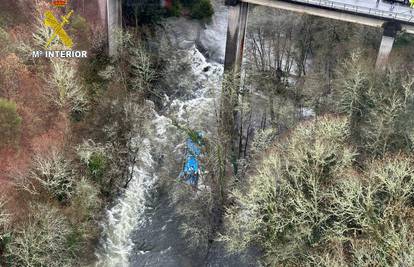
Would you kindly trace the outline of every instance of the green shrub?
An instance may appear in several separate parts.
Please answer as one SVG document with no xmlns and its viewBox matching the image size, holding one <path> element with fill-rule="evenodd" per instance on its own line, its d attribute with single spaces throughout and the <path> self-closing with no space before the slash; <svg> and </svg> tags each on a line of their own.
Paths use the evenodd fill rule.
<svg viewBox="0 0 414 267">
<path fill-rule="evenodd" d="M 91 140 L 85 140 L 82 145 L 77 148 L 77 152 L 80 159 L 86 166 L 88 170 L 89 175 L 97 182 L 102 183 L 102 179 L 108 167 L 109 161 L 107 148 L 101 144 L 97 144 Z"/>
<path fill-rule="evenodd" d="M 210 0 L 200 0 L 196 2 L 191 6 L 191 17 L 195 19 L 202 19 L 209 18 L 214 14 L 214 10 Z"/>
<path fill-rule="evenodd" d="M 178 17 L 181 15 L 182 6 L 179 0 L 173 0 L 171 8 L 167 10 L 167 16 L 171 16 Z"/>
<path fill-rule="evenodd" d="M 251 178 L 247 188 L 233 191 L 235 205 L 228 208 L 225 218 L 226 234 L 222 237 L 230 251 L 240 251 L 251 246 L 258 246 L 263 249 L 265 262 L 270 266 L 395 266 L 399 265 L 412 266 L 414 261 L 414 218 L 413 192 L 414 184 L 414 167 L 412 159 L 402 156 L 395 157 L 389 156 L 389 160 L 378 160 L 367 163 L 368 168 L 364 171 L 354 166 L 356 153 L 349 143 L 350 134 L 348 121 L 340 118 L 329 118 L 325 117 L 315 122 L 309 122 L 296 128 L 287 139 L 276 146 L 258 166 L 258 173 Z"/>
<path fill-rule="evenodd" d="M 88 168 L 90 173 L 95 179 L 99 179 L 100 178 L 104 175 L 107 164 L 107 159 L 105 156 L 105 155 L 98 153 L 94 153 L 90 158 L 88 165 Z"/>
<path fill-rule="evenodd" d="M 396 39 L 395 42 L 394 46 L 395 48 L 404 47 L 411 47 L 414 43 L 414 38 L 412 35 L 405 32 L 403 32 L 398 34 Z"/>
<path fill-rule="evenodd" d="M 18 142 L 20 135 L 20 130 L 22 120 L 17 111 L 16 103 L 0 98 L 0 148 L 6 145 L 14 145 Z"/>
</svg>

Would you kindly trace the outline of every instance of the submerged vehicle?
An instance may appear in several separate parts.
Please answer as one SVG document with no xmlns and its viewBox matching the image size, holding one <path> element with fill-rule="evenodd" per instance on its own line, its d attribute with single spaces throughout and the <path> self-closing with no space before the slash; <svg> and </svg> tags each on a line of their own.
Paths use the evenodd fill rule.
<svg viewBox="0 0 414 267">
<path fill-rule="evenodd" d="M 200 158 L 202 153 L 202 148 L 204 147 L 203 136 L 202 132 L 194 132 L 196 134 L 186 139 L 186 153 L 184 165 L 182 170 L 180 173 L 178 178 L 183 181 L 187 184 L 192 186 L 197 187 L 199 179 L 202 173 L 200 162 Z"/>
</svg>

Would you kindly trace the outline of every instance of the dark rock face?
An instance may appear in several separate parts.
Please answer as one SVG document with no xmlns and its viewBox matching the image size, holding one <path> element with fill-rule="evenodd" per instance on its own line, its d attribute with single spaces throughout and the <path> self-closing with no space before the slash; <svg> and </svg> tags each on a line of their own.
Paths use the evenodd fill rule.
<svg viewBox="0 0 414 267">
<path fill-rule="evenodd" d="M 214 3 L 215 13 L 210 22 L 208 22 L 198 36 L 197 41 L 197 46 L 202 53 L 210 60 L 223 64 L 224 62 L 224 57 L 226 40 L 227 24 L 227 9 L 228 8 L 217 2 Z"/>
<path fill-rule="evenodd" d="M 227 24 L 227 8 L 218 2 L 214 2 L 215 13 L 214 14 L 210 21 L 202 22 L 181 17 L 179 18 L 170 18 L 166 24 L 170 37 L 174 44 L 180 49 L 189 49 L 195 45 L 200 52 L 210 61 L 213 61 L 222 64 L 224 63 L 224 57 L 226 40 Z"/>
</svg>

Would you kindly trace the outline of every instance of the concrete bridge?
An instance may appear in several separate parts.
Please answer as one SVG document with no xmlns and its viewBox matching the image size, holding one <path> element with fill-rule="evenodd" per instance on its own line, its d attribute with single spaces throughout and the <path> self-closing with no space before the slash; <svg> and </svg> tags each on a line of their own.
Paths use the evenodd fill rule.
<svg viewBox="0 0 414 267">
<path fill-rule="evenodd" d="M 104 1 L 103 6 L 105 6 L 106 12 L 107 31 L 108 45 L 108 51 L 110 56 L 116 55 L 117 49 L 116 35 L 118 30 L 122 29 L 122 0 L 99 0 Z"/>
<path fill-rule="evenodd" d="M 397 32 L 402 30 L 414 34 L 414 11 L 407 5 L 396 3 L 372 0 L 224 0 L 229 7 L 227 38 L 225 57 L 225 70 L 239 71 L 241 66 L 247 22 L 248 9 L 249 4 L 253 4 L 265 6 L 306 14 L 329 18 L 348 22 L 357 23 L 374 27 L 380 27 L 384 29 L 376 63 L 377 67 L 384 66 L 392 49 L 395 37 Z"/>
<path fill-rule="evenodd" d="M 229 7 L 227 36 L 225 56 L 225 70 L 239 71 L 241 66 L 247 22 L 248 9 L 251 4 L 266 6 L 295 12 L 366 25 L 374 27 L 383 28 L 383 35 L 378 54 L 376 63 L 377 67 L 384 66 L 392 49 L 392 48 L 397 31 L 405 31 L 414 35 L 414 10 L 407 5 L 399 4 L 392 5 L 390 2 L 371 0 L 225 0 L 225 4 Z M 122 27 L 122 0 L 98 0 L 103 10 L 106 10 L 106 18 L 108 35 L 109 55 L 115 55 L 117 50 L 116 35 L 117 30 Z"/>
</svg>

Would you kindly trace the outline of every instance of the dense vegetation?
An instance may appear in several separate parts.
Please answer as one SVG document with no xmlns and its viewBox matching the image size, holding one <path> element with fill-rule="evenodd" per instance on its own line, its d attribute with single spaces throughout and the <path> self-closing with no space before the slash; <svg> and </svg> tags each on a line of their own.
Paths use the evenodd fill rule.
<svg viewBox="0 0 414 267">
<path fill-rule="evenodd" d="M 103 220 L 102 211 L 129 182 L 132 174 L 128 166 L 134 164 L 139 142 L 146 134 L 146 124 L 150 111 L 145 103 L 145 98 L 150 96 L 154 70 L 152 61 L 144 46 L 137 44 L 138 37 L 126 32 L 119 41 L 123 48 L 122 53 L 111 61 L 106 55 L 104 34 L 85 26 L 85 20 L 79 17 L 76 26 L 81 33 L 76 43 L 90 48 L 88 59 L 80 62 L 64 59 L 31 58 L 26 56 L 35 50 L 41 50 L 52 33 L 43 24 L 41 20 L 31 21 L 35 17 L 39 17 L 50 4 L 44 1 L 31 2 L 33 9 L 28 10 L 16 3 L 13 10 L 5 9 L 6 14 L 19 10 L 27 13 L 28 21 L 16 26 L 12 18 L 9 25 L 0 23 L 1 50 L 5 55 L 0 62 L 0 145 L 2 196 L 0 203 L 0 266 L 78 266 L 93 263 L 96 243 L 100 235 L 99 221 Z M 8 32 L 19 26 L 19 40 L 14 40 Z M 63 49 L 58 42 L 53 42 L 51 49 Z"/>
<path fill-rule="evenodd" d="M 414 166 L 411 158 L 402 154 L 388 155 L 385 159 L 367 160 L 363 168 L 358 166 L 356 149 L 350 141 L 350 123 L 345 117 L 322 117 L 316 121 L 303 124 L 294 129 L 291 134 L 268 153 L 258 166 L 257 174 L 252 177 L 245 192 L 235 190 L 234 195 L 237 205 L 229 208 L 226 215 L 228 231 L 228 235 L 224 237 L 228 244 L 230 250 L 241 250 L 250 245 L 258 245 L 263 248 L 266 262 L 272 266 L 287 265 L 346 266 L 350 265 L 363 266 L 392 266 L 398 264 L 412 266 L 414 258 L 412 243 L 413 239 L 413 198 Z"/>
<path fill-rule="evenodd" d="M 208 172 L 203 183 L 212 190 L 193 191 L 185 186 L 168 183 L 172 203 L 180 217 L 180 229 L 188 244 L 187 251 L 196 251 L 198 257 L 205 257 L 220 239 L 230 252 L 245 256 L 255 249 L 261 263 L 271 266 L 369 266 L 410 265 L 413 257 L 409 243 L 413 237 L 410 233 L 412 229 L 412 160 L 410 156 L 412 145 L 413 82 L 406 70 L 412 68 L 411 52 L 403 43 L 407 41 L 404 35 L 397 42 L 389 68 L 375 70 L 373 66 L 381 34 L 380 30 L 351 24 L 277 11 L 254 8 L 249 16 L 244 63 L 244 76 L 225 74 L 218 106 L 216 124 L 209 125 L 204 165 Z M 241 77 L 243 86 L 239 87 Z"/>
<path fill-rule="evenodd" d="M 412 69 L 412 40 L 403 34 L 398 40 L 391 64 L 385 69 L 374 69 L 373 62 L 380 34 L 379 30 L 329 20 L 255 8 L 251 12 L 243 77 L 225 73 L 221 93 L 217 98 L 216 123 L 210 126 L 205 141 L 203 164 L 206 169 L 205 190 L 195 190 L 172 179 L 177 173 L 176 155 L 161 154 L 160 164 L 174 164 L 174 170 L 160 169 L 165 178 L 159 188 L 168 190 L 172 206 L 181 219 L 179 228 L 187 244 L 186 248 L 205 258 L 215 240 L 222 240 L 228 251 L 243 254 L 253 247 L 257 249 L 261 263 L 273 266 L 414 266 L 413 242 L 414 164 L 411 154 L 414 140 L 414 81 L 407 70 Z M 88 60 L 80 62 L 58 59 L 34 59 L 26 57 L 28 52 L 40 48 L 51 34 L 40 21 L 32 21 L 32 12 L 43 13 L 48 3 L 39 1 L 29 10 L 15 3 L 13 8 L 27 13 L 27 21 L 13 29 L 13 16 L 7 15 L 0 22 L 0 51 L 5 55 L 0 61 L 0 182 L 8 181 L 1 194 L 11 199 L 0 198 L 0 266 L 79 266 L 92 263 L 103 208 L 132 180 L 131 166 L 139 163 L 136 158 L 142 142 L 149 134 L 154 109 L 170 104 L 168 97 L 191 97 L 189 82 L 184 76 L 193 74 L 184 52 L 174 50 L 169 41 L 142 25 L 158 23 L 162 17 L 183 15 L 197 19 L 209 18 L 214 13 L 209 0 L 176 0 L 166 12 L 159 8 L 159 1 L 141 1 L 127 11 L 136 29 L 124 32 L 119 38 L 120 54 L 113 58 L 107 58 L 103 34 L 88 27 L 80 16 L 76 21 L 76 30 L 83 31 L 77 43 L 91 48 Z M 175 130 L 194 138 L 194 129 L 175 123 Z M 57 42 L 52 44 L 53 50 L 62 48 Z M 149 46 L 144 37 L 154 38 Z M 12 12 L 0 5 L 0 12 Z M 33 22 L 37 29 L 32 39 Z M 17 40 L 10 33 L 19 32 Z"/>
<path fill-rule="evenodd" d="M 257 132 L 250 144 L 238 149 L 239 154 L 249 166 L 246 173 L 238 174 L 238 180 L 229 194 L 223 233 L 220 238 L 230 252 L 244 253 L 254 246 L 263 252 L 262 262 L 270 266 L 409 266 L 414 265 L 413 242 L 413 222 L 414 165 L 411 155 L 413 146 L 414 82 L 406 66 L 411 66 L 408 59 L 410 54 L 401 47 L 387 68 L 374 69 L 370 45 L 378 38 L 371 32 L 361 37 L 358 27 L 332 22 L 315 25 L 312 18 L 293 19 L 288 16 L 283 20 L 277 16 L 275 23 L 281 27 L 273 29 L 259 19 L 250 35 L 252 50 L 247 60 L 251 63 L 247 75 L 254 90 L 261 90 L 268 101 L 265 113 L 269 114 L 271 126 Z M 239 93 L 246 100 L 245 119 L 238 122 L 239 128 L 250 124 L 251 113 L 257 112 L 251 105 L 251 91 Z M 233 135 L 241 144 L 250 140 L 249 131 Z M 311 107 L 315 113 L 312 119 L 302 113 L 302 107 Z M 311 66 L 302 61 L 309 57 L 313 58 Z"/>
</svg>

